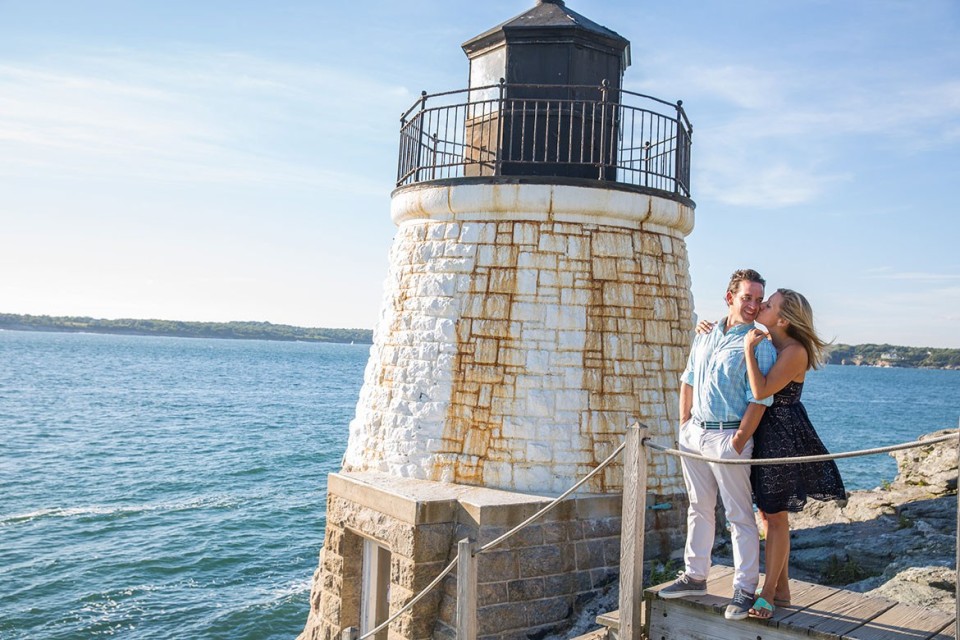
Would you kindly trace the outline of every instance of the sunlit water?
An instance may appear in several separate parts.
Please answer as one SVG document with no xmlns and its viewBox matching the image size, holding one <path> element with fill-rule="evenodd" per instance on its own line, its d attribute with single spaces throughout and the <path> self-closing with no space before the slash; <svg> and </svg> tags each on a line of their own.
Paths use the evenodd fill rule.
<svg viewBox="0 0 960 640">
<path fill-rule="evenodd" d="M 293 639 L 306 622 L 310 581 L 323 539 L 326 475 L 339 468 L 368 353 L 365 346 L 0 331 L 0 637 L 5 640 L 115 637 L 151 639 Z M 960 372 L 830 367 L 809 377 L 804 399 L 821 436 L 832 451 L 845 451 L 901 442 L 936 429 L 956 426 L 960 409 Z M 896 467 L 889 455 L 840 461 L 848 488 L 870 488 L 894 477 Z"/>
</svg>

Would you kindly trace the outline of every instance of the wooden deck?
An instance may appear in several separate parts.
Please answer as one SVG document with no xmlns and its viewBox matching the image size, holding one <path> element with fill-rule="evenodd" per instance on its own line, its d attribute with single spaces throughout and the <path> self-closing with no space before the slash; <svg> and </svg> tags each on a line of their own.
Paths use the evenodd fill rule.
<svg viewBox="0 0 960 640">
<path fill-rule="evenodd" d="M 791 640 L 799 638 L 813 638 L 835 640 L 956 640 L 954 617 L 941 611 L 903 604 L 888 599 L 791 580 L 791 606 L 777 607 L 772 619 L 764 621 L 750 618 L 740 621 L 729 621 L 723 618 L 723 612 L 732 594 L 732 568 L 716 565 L 711 572 L 707 596 L 667 600 L 659 599 L 656 594 L 666 583 L 645 590 L 643 603 L 644 637 L 650 640 Z M 610 628 L 612 637 L 616 638 L 618 623 L 616 611 L 599 617 L 598 622 Z"/>
</svg>

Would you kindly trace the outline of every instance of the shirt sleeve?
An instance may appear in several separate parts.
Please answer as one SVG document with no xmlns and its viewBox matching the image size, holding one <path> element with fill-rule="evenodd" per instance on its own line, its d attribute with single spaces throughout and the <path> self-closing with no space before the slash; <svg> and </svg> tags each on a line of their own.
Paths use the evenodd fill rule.
<svg viewBox="0 0 960 640">
<path fill-rule="evenodd" d="M 764 339 L 756 346 L 754 351 L 761 372 L 765 377 L 769 372 L 776 360 L 776 350 L 768 339 Z M 763 405 L 768 407 L 772 405 L 773 399 L 773 395 L 767 397 L 761 400 L 757 400 L 753 395 L 749 383 L 747 386 L 747 401 Z"/>
<path fill-rule="evenodd" d="M 695 337 L 690 350 L 685 368 L 680 377 L 680 382 L 692 386 L 694 381 L 693 365 L 694 359 L 694 354 L 701 336 L 698 333 Z"/>
</svg>

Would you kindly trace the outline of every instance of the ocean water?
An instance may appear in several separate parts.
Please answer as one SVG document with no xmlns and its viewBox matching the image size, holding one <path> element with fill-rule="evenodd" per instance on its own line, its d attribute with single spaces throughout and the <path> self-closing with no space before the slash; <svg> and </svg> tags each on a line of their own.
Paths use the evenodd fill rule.
<svg viewBox="0 0 960 640">
<path fill-rule="evenodd" d="M 310 583 L 323 537 L 327 473 L 339 469 L 369 350 L 367 346 L 0 331 L 0 640 L 101 638 L 229 640 L 294 639 L 306 621 Z M 898 443 L 940 428 L 956 427 L 960 410 L 960 372 L 831 367 L 809 375 L 804 400 L 823 440 L 832 451 L 846 451 Z M 895 462 L 887 455 L 839 461 L 848 489 L 871 488 L 896 475 Z"/>
<path fill-rule="evenodd" d="M 311 579 L 323 539 L 326 475 L 339 467 L 370 347 L 366 346 L 140 337 L 55 333 L 0 332 L 0 639 L 77 639 L 107 637 L 155 639 L 293 639 L 305 625 Z"/>
</svg>

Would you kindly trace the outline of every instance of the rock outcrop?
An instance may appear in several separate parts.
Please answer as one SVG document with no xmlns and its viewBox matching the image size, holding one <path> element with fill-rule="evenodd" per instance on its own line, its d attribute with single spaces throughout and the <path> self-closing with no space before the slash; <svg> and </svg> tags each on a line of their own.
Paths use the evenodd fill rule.
<svg viewBox="0 0 960 640">
<path fill-rule="evenodd" d="M 898 475 L 891 484 L 873 490 L 850 492 L 847 505 L 809 501 L 802 514 L 791 514 L 791 577 L 883 596 L 903 602 L 954 611 L 956 583 L 955 560 L 957 513 L 958 445 L 953 440 L 892 453 L 898 464 Z M 922 436 L 921 441 L 956 432 L 945 430 Z"/>
</svg>

